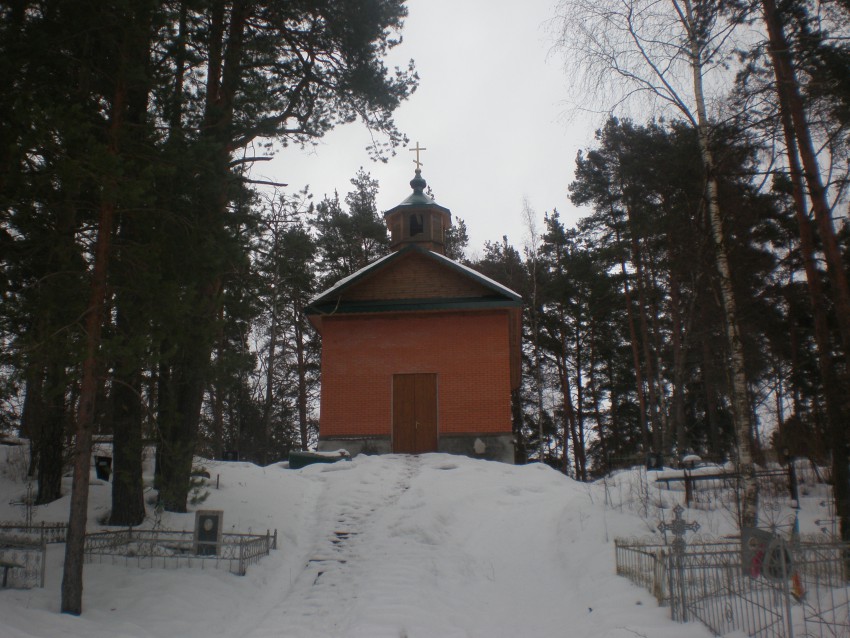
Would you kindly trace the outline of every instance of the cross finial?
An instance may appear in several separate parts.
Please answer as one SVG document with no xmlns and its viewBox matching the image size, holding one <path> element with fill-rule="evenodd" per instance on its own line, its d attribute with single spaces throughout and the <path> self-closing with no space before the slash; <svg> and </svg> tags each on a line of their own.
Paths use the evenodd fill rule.
<svg viewBox="0 0 850 638">
<path fill-rule="evenodd" d="M 674 538 L 672 545 L 674 552 L 683 554 L 685 546 L 684 536 L 686 531 L 698 531 L 700 527 L 699 523 L 695 521 L 687 524 L 682 517 L 684 510 L 678 503 L 673 510 L 674 517 L 671 523 L 663 522 L 659 523 L 658 528 L 663 534 L 668 531 L 672 531 Z"/>
<path fill-rule="evenodd" d="M 408 149 L 410 151 L 416 153 L 416 158 L 414 161 L 417 170 L 420 170 L 422 163 L 420 160 L 420 152 L 428 149 L 420 146 L 418 140 L 416 143 L 416 147 Z"/>
</svg>

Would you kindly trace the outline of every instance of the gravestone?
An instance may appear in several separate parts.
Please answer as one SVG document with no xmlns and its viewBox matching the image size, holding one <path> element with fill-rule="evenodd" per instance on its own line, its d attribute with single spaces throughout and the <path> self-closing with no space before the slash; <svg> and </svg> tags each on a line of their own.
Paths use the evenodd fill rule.
<svg viewBox="0 0 850 638">
<path fill-rule="evenodd" d="M 219 510 L 197 510 L 194 533 L 194 544 L 195 554 L 203 556 L 218 556 L 221 544 L 223 511 Z"/>
<path fill-rule="evenodd" d="M 96 475 L 98 480 L 109 481 L 111 472 L 112 458 L 107 456 L 95 456 L 95 467 Z"/>
<path fill-rule="evenodd" d="M 647 454 L 646 461 L 646 471 L 658 471 L 664 469 L 664 461 L 663 454 L 656 452 L 651 452 Z"/>
<path fill-rule="evenodd" d="M 746 573 L 752 578 L 762 577 L 772 581 L 782 581 L 791 577 L 794 570 L 792 557 L 782 538 L 767 531 L 756 528 L 744 528 L 742 535 L 742 560 Z"/>
</svg>

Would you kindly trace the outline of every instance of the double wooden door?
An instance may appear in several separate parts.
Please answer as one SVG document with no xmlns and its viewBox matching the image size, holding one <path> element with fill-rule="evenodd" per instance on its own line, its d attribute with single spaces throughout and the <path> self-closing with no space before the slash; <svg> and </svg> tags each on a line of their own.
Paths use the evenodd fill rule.
<svg viewBox="0 0 850 638">
<path fill-rule="evenodd" d="M 417 454 L 437 451 L 438 440 L 437 417 L 437 374 L 418 373 L 416 374 L 398 374 L 393 376 L 393 451 L 397 453 Z"/>
</svg>

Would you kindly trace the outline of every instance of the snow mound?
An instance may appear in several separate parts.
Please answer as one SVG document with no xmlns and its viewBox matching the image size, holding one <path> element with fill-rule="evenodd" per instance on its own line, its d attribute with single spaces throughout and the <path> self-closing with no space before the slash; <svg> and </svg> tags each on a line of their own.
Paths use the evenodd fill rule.
<svg viewBox="0 0 850 638">
<path fill-rule="evenodd" d="M 78 618 L 58 614 L 63 547 L 50 546 L 46 588 L 26 591 L 0 590 L 0 635 L 4 638 L 62 637 L 73 638 L 227 637 L 254 638 L 361 638 L 586 637 L 627 638 L 640 634 L 657 638 L 709 637 L 703 626 L 674 624 L 649 594 L 614 574 L 614 537 L 646 533 L 646 523 L 630 513 L 606 510 L 604 486 L 579 484 L 541 465 L 517 466 L 441 454 L 421 456 L 359 456 L 347 463 L 310 465 L 298 471 L 275 465 L 264 468 L 245 463 L 202 462 L 209 473 L 209 496 L 198 508 L 224 510 L 224 531 L 259 532 L 277 528 L 280 548 L 241 578 L 220 570 L 139 569 L 110 563 L 85 565 L 84 614 Z M 92 520 L 109 510 L 109 485 L 92 486 Z M 68 506 L 67 497 L 37 512 L 37 520 L 55 520 Z M 166 514 L 165 527 L 191 529 L 195 514 Z M 0 474 L 0 497 L 22 490 Z M 5 498 L 0 507 L 0 520 L 20 517 Z"/>
</svg>

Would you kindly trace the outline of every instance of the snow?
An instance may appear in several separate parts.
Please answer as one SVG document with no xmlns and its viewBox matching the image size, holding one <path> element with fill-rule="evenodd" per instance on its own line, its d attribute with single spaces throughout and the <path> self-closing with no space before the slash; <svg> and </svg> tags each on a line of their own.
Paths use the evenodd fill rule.
<svg viewBox="0 0 850 638">
<path fill-rule="evenodd" d="M 613 508 L 611 485 L 577 483 L 542 465 L 515 466 L 442 454 L 359 456 L 349 461 L 290 470 L 280 463 L 263 468 L 248 463 L 199 461 L 210 474 L 207 499 L 197 508 L 224 510 L 223 531 L 260 532 L 278 529 L 278 548 L 241 578 L 223 569 L 143 569 L 108 563 L 87 563 L 82 617 L 58 614 L 63 552 L 63 545 L 49 545 L 46 587 L 32 590 L 0 590 L 0 638 L 147 638 L 154 637 L 327 638 L 441 638 L 508 637 L 705 638 L 712 634 L 700 624 L 675 624 L 648 592 L 615 575 L 613 538 L 645 534 L 652 525 L 626 507 Z M 26 487 L 2 456 L 14 448 L 0 447 L 0 520 L 21 520 L 21 509 L 8 503 L 20 498 Z M 109 509 L 110 486 L 95 479 L 91 487 L 90 526 L 96 528 Z M 36 511 L 36 520 L 62 520 L 67 514 L 68 496 Z M 165 514 L 162 523 L 169 528 L 192 529 L 195 514 Z"/>
<path fill-rule="evenodd" d="M 332 451 L 313 451 L 301 453 L 306 456 L 311 457 L 342 460 L 343 459 L 350 460 L 350 454 L 345 448 Z"/>
</svg>

